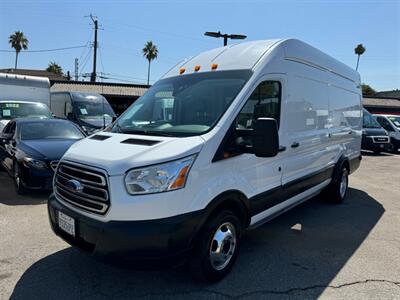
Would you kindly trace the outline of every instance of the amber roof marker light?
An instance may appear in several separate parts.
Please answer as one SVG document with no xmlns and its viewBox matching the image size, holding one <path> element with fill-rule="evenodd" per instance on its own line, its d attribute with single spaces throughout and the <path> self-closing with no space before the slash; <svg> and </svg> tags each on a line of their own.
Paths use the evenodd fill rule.
<svg viewBox="0 0 400 300">
<path fill-rule="evenodd" d="M 211 69 L 213 70 L 216 70 L 218 68 L 218 64 L 214 63 L 211 65 Z"/>
<path fill-rule="evenodd" d="M 224 46 L 227 46 L 227 43 L 228 39 L 246 39 L 247 37 L 246 35 L 236 34 L 228 34 L 224 33 L 223 35 L 220 31 L 216 32 L 205 32 L 204 35 L 207 36 L 217 38 L 224 38 Z"/>
<path fill-rule="evenodd" d="M 181 68 L 180 67 L 179 74 L 183 74 L 186 70 L 185 68 Z"/>
</svg>

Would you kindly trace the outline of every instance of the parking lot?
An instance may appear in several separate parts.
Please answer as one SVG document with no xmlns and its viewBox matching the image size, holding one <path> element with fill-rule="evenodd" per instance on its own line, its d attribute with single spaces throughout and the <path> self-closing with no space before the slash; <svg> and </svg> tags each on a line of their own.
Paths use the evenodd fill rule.
<svg viewBox="0 0 400 300">
<path fill-rule="evenodd" d="M 317 197 L 255 230 L 245 234 L 239 259 L 232 273 L 222 282 L 212 285 L 201 284 L 192 279 L 184 268 L 153 270 L 138 270 L 131 266 L 124 267 L 100 262 L 71 248 L 52 233 L 47 220 L 46 199 L 48 195 L 37 193 L 27 196 L 16 196 L 12 182 L 5 172 L 0 172 L 0 299 L 99 299 L 122 298 L 227 299 L 231 298 L 250 299 L 260 298 L 267 299 L 400 299 L 400 155 L 383 154 L 379 155 L 365 154 L 359 171 L 350 177 L 350 188 L 347 201 L 341 205 L 333 205 Z"/>
</svg>

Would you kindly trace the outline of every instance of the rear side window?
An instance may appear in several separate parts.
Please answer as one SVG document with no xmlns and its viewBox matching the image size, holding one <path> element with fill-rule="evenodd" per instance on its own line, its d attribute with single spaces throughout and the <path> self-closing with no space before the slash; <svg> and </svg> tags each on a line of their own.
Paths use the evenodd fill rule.
<svg viewBox="0 0 400 300">
<path fill-rule="evenodd" d="M 276 81 L 265 81 L 260 83 L 248 99 L 245 105 L 240 112 L 236 120 L 236 129 L 249 129 L 253 128 L 255 121 L 259 118 L 272 118 L 276 119 L 279 125 L 280 118 L 281 86 L 280 82 Z"/>
</svg>

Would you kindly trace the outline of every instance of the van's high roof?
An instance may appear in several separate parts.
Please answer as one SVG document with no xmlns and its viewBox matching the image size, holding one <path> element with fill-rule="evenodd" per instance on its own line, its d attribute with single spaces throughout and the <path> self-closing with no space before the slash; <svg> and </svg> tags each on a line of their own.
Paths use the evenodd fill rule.
<svg viewBox="0 0 400 300">
<path fill-rule="evenodd" d="M 221 47 L 204 52 L 189 58 L 179 63 L 166 73 L 162 78 L 178 76 L 182 68 L 185 69 L 183 75 L 194 73 L 195 66 L 200 66 L 199 72 L 206 72 L 211 71 L 211 64 L 218 64 L 217 70 L 231 70 L 250 69 L 254 70 L 257 66 L 267 62 L 268 58 L 275 59 L 280 59 L 300 62 L 338 75 L 356 83 L 360 82 L 359 74 L 351 68 L 330 56 L 311 46 L 297 39 L 275 39 L 273 40 L 265 40 L 245 42 Z"/>
</svg>

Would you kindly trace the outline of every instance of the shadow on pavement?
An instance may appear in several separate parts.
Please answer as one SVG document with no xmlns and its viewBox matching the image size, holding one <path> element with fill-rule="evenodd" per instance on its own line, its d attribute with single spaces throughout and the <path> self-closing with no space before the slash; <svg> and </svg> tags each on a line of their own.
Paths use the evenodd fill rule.
<svg viewBox="0 0 400 300">
<path fill-rule="evenodd" d="M 396 155 L 396 153 L 386 152 L 382 152 L 376 153 L 372 151 L 362 150 L 361 152 L 363 156 L 391 156 Z"/>
<path fill-rule="evenodd" d="M 363 242 L 369 233 L 384 213 L 382 205 L 366 193 L 356 189 L 350 189 L 347 201 L 340 205 L 334 205 L 317 198 L 311 200 L 257 229 L 244 234 L 241 252 L 236 265 L 231 273 L 225 280 L 213 285 L 202 284 L 190 279 L 190 275 L 183 269 L 141 270 L 130 268 L 122 268 L 100 262 L 72 248 L 68 248 L 48 256 L 33 264 L 22 276 L 15 287 L 11 299 L 39 298 L 66 299 L 84 298 L 97 299 L 120 298 L 172 298 L 176 299 L 199 298 L 221 298 L 242 297 L 250 299 L 257 298 L 279 298 L 286 297 L 304 299 L 307 292 L 307 299 L 317 299 Z"/>
<path fill-rule="evenodd" d="M 3 170 L 0 173 L 0 203 L 3 204 L 12 206 L 15 205 L 33 205 L 46 203 L 49 196 L 51 192 L 43 191 L 27 191 L 26 194 L 22 195 L 17 194 L 14 185 L 13 179 Z"/>
</svg>

